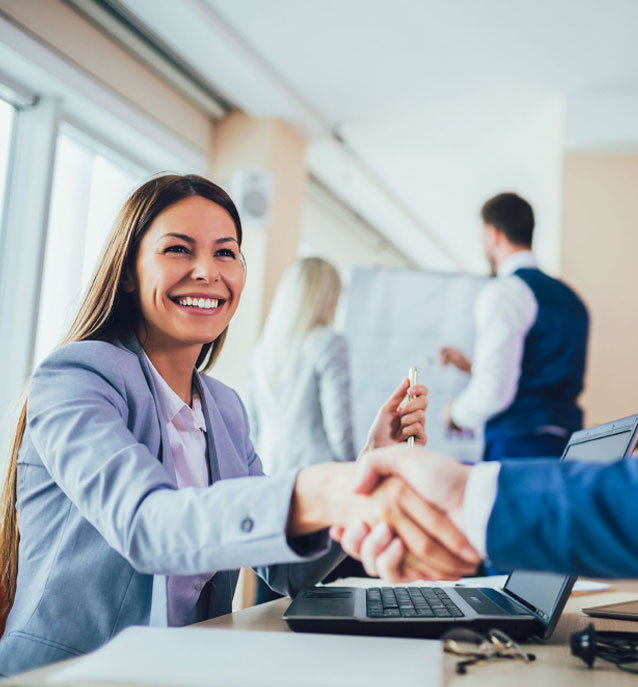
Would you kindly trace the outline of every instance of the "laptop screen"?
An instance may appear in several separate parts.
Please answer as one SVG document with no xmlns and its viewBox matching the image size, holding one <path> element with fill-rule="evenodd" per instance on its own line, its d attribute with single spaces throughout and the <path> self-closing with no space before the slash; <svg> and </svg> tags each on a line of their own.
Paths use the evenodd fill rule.
<svg viewBox="0 0 638 687">
<path fill-rule="evenodd" d="M 606 462 L 615 458 L 619 458 L 625 455 L 632 433 L 632 429 L 628 429 L 619 433 L 602 437 L 589 441 L 585 441 L 569 445 L 564 455 L 564 459 L 569 459 L 590 462 Z"/>
<path fill-rule="evenodd" d="M 506 591 L 533 608 L 548 621 L 550 619 L 569 576 L 547 573 L 512 571 L 504 587 Z M 609 432 L 609 426 L 598 434 L 595 427 L 591 432 L 592 436 L 583 438 L 583 431 L 573 435 L 563 454 L 563 459 L 573 459 L 594 462 L 611 462 L 623 456 L 630 450 L 635 427 L 635 420 L 632 426 L 619 427 L 617 432 Z"/>
</svg>

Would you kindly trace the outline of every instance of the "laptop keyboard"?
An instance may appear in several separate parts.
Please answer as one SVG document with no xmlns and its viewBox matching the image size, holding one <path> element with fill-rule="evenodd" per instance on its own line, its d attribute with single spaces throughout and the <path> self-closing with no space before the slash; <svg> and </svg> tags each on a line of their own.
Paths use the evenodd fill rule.
<svg viewBox="0 0 638 687">
<path fill-rule="evenodd" d="M 375 587 L 366 589 L 367 617 L 372 618 L 402 617 L 425 618 L 449 618 L 463 617 L 464 613 L 460 610 L 442 588 L 428 587 Z"/>
</svg>

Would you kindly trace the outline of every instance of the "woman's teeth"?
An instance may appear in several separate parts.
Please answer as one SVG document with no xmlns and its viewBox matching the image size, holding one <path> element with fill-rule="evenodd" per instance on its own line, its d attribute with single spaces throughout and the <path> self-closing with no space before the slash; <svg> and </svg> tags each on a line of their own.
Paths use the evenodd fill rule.
<svg viewBox="0 0 638 687">
<path fill-rule="evenodd" d="M 213 309 L 218 307 L 219 301 L 218 299 L 192 298 L 188 297 L 178 299 L 178 303 L 183 306 L 186 306 L 204 309 Z"/>
</svg>

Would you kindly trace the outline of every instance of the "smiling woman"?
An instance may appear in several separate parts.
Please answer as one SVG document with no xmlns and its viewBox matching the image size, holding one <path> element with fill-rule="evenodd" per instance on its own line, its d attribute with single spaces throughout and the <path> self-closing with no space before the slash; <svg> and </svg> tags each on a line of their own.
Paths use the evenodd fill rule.
<svg viewBox="0 0 638 687">
<path fill-rule="evenodd" d="M 134 298 L 144 317 L 139 323 L 137 333 L 139 341 L 157 369 L 173 388 L 182 387 L 177 394 L 190 405 L 191 380 L 184 370 L 192 370 L 203 347 L 223 336 L 237 308 L 244 283 L 244 269 L 240 257 L 241 230 L 238 219 L 234 220 L 225 208 L 202 196 L 191 196 L 169 207 L 153 221 L 141 241 L 133 269 L 128 271 L 123 282 L 123 290 Z"/>
<path fill-rule="evenodd" d="M 206 374 L 219 354 L 243 289 L 242 229 L 234 204 L 222 189 L 202 177 L 167 175 L 150 180 L 131 195 L 120 213 L 77 316 L 63 342 L 35 371 L 13 444 L 9 475 L 3 490 L 0 596 L 6 627 L 0 643 L 0 674 L 7 675 L 90 651 L 130 624 L 183 625 L 229 612 L 239 566 L 255 566 L 268 585 L 285 594 L 322 579 L 344 556 L 327 537 L 326 526 L 387 521 L 411 552 L 423 551 L 432 512 L 397 479 L 386 480 L 369 496 L 353 495 L 353 464 L 322 464 L 265 477 L 252 445 L 245 408 L 235 392 Z M 411 388 L 412 401 L 402 404 L 408 385 L 407 380 L 378 412 L 365 449 L 396 443 L 412 433 L 423 444 L 426 389 Z M 442 576 L 459 574 L 469 568 L 459 552 L 466 540 L 451 523 L 437 529 L 432 566 Z"/>
</svg>

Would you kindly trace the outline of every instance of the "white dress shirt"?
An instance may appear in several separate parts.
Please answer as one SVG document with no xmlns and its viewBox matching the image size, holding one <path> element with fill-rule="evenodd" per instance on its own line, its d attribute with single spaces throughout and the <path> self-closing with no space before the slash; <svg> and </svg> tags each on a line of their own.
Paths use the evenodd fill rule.
<svg viewBox="0 0 638 687">
<path fill-rule="evenodd" d="M 518 251 L 503 261 L 498 271 L 498 276 L 487 284 L 478 295 L 475 310 L 476 341 L 473 354 L 471 379 L 464 391 L 453 401 L 450 411 L 451 418 L 457 426 L 464 428 L 475 428 L 484 424 L 488 419 L 509 407 L 515 398 L 521 373 L 521 368 L 525 338 L 537 319 L 538 304 L 531 288 L 521 279 L 513 274 L 517 269 L 538 267 L 531 251 Z"/>
<path fill-rule="evenodd" d="M 491 461 L 478 464 L 472 467 L 465 489 L 462 513 L 463 522 L 462 527 L 468 540 L 479 554 L 485 559 L 487 553 L 486 540 L 488 523 L 496 499 L 498 486 L 498 479 L 501 463 L 497 461 Z"/>
<path fill-rule="evenodd" d="M 178 488 L 193 487 L 205 487 L 209 485 L 209 477 L 206 452 L 206 427 L 200 399 L 197 393 L 193 389 L 192 408 L 187 405 L 162 377 L 146 355 L 157 392 L 170 447 L 173 457 Z M 216 573 L 212 571 L 206 574 L 192 575 L 173 575 L 168 577 L 167 589 L 168 601 L 168 626 L 182 626 L 198 620 L 194 615 L 196 605 L 204 585 Z"/>
</svg>

